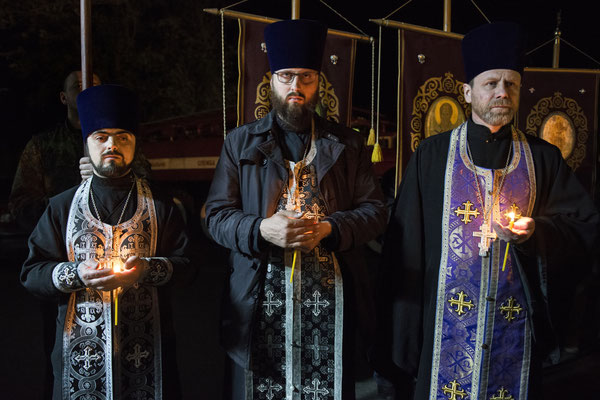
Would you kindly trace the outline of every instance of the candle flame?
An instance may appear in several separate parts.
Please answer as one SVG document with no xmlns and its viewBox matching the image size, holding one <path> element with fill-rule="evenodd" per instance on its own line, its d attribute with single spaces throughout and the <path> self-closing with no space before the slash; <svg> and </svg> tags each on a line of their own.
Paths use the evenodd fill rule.
<svg viewBox="0 0 600 400">
<path fill-rule="evenodd" d="M 123 266 L 121 260 L 119 259 L 115 260 L 113 260 L 111 261 L 112 267 L 114 273 L 120 272 L 123 270 Z"/>
<path fill-rule="evenodd" d="M 510 222 L 514 222 L 514 221 L 516 217 L 516 215 L 514 211 L 511 211 L 507 213 L 506 216 L 508 218 L 512 221 Z"/>
</svg>

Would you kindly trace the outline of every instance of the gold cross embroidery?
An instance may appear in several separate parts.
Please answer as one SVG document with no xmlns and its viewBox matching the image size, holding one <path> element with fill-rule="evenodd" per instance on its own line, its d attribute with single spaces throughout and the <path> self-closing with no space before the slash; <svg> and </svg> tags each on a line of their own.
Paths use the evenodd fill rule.
<svg viewBox="0 0 600 400">
<path fill-rule="evenodd" d="M 460 389 L 460 386 L 456 380 L 451 381 L 448 385 L 443 386 L 442 390 L 444 394 L 444 395 L 448 396 L 449 400 L 457 400 L 457 396 L 460 396 L 460 399 L 464 398 L 467 394 L 464 390 Z"/>
<path fill-rule="evenodd" d="M 503 387 L 501 387 L 496 394 L 491 397 L 490 400 L 514 400 L 514 398 L 513 396 L 509 394 L 508 390 L 507 390 Z M 508 397 L 505 397 L 505 395 L 508 395 Z"/>
<path fill-rule="evenodd" d="M 464 300 L 468 297 L 462 290 L 456 294 L 459 297 L 457 298 L 454 297 L 447 300 L 451 306 L 456 306 L 456 309 L 452 309 L 452 311 L 455 311 L 459 316 L 464 314 L 468 311 L 464 311 L 465 306 L 469 311 L 475 306 L 471 300 Z"/>
<path fill-rule="evenodd" d="M 321 211 L 320 206 L 316 203 L 314 203 L 311 207 L 307 207 L 308 211 L 305 212 L 304 217 L 310 219 L 315 219 L 317 223 L 318 222 L 325 216 Z"/>
<path fill-rule="evenodd" d="M 474 204 L 469 201 L 468 199 L 467 201 L 461 204 L 464 206 L 464 210 L 459 207 L 455 210 L 455 214 L 458 216 L 462 216 L 464 217 L 460 220 L 465 223 L 465 225 L 471 222 L 472 222 L 471 216 L 472 217 L 477 218 L 480 214 L 478 210 L 477 209 L 471 210 L 471 206 Z"/>
<path fill-rule="evenodd" d="M 515 298 L 511 296 L 506 301 L 501 304 L 500 309 L 501 314 L 507 314 L 503 316 L 510 322 L 512 322 L 516 318 L 513 313 L 519 314 L 524 309 L 517 303 Z"/>
</svg>

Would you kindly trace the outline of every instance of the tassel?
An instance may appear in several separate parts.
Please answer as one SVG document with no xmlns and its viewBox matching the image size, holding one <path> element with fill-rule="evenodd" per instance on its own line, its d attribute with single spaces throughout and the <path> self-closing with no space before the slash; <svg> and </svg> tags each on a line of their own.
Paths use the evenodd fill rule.
<svg viewBox="0 0 600 400">
<path fill-rule="evenodd" d="M 382 162 L 383 160 L 382 151 L 380 146 L 378 142 L 374 144 L 373 152 L 372 153 L 371 161 L 374 163 Z"/>
<path fill-rule="evenodd" d="M 367 143 L 368 146 L 372 146 L 375 145 L 375 131 L 372 127 L 369 132 Z"/>
</svg>

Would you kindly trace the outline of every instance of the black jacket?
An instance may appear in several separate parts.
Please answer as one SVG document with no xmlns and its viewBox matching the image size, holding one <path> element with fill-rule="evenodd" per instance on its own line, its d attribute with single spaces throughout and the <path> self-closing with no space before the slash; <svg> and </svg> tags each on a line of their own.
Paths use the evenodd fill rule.
<svg viewBox="0 0 600 400">
<path fill-rule="evenodd" d="M 230 259 L 231 272 L 222 310 L 221 342 L 230 357 L 242 367 L 248 368 L 252 327 L 258 299 L 263 288 L 268 251 L 261 247 L 255 237 L 261 220 L 274 214 L 287 177 L 287 169 L 273 127 L 275 117 L 272 112 L 262 119 L 235 129 L 228 134 L 223 147 L 206 204 L 206 220 L 209 232 L 215 241 L 231 250 Z M 313 162 L 316 168 L 318 183 L 330 214 L 326 219 L 331 222 L 336 238 L 325 242 L 327 247 L 337 255 L 344 281 L 345 302 L 348 294 L 353 293 L 353 299 L 347 299 L 357 307 L 358 323 L 362 333 L 369 336 L 374 326 L 374 307 L 361 245 L 377 237 L 385 228 L 387 213 L 380 187 L 372 172 L 368 151 L 361 135 L 340 125 L 318 118 L 315 123 L 317 154 Z"/>
</svg>

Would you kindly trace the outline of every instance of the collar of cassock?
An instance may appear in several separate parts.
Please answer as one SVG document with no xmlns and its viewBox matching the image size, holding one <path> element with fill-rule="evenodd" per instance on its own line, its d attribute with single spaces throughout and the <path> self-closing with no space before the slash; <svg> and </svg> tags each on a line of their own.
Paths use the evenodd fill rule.
<svg viewBox="0 0 600 400">
<path fill-rule="evenodd" d="M 92 182 L 92 187 L 99 190 L 106 189 L 117 189 L 115 190 L 123 189 L 128 191 L 131 187 L 134 179 L 135 179 L 135 175 L 131 171 L 124 176 L 117 178 L 105 178 L 94 175 Z"/>
<path fill-rule="evenodd" d="M 488 127 L 476 123 L 470 118 L 469 118 L 467 127 L 467 131 L 469 136 L 469 141 L 473 140 L 487 143 L 491 143 L 499 141 L 511 137 L 511 123 L 503 126 L 500 130 L 493 134 Z"/>
</svg>

